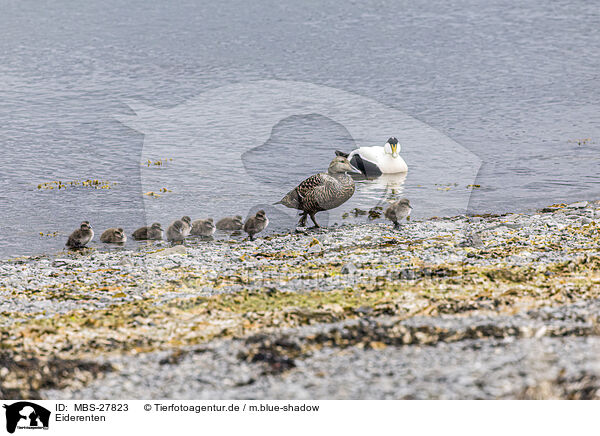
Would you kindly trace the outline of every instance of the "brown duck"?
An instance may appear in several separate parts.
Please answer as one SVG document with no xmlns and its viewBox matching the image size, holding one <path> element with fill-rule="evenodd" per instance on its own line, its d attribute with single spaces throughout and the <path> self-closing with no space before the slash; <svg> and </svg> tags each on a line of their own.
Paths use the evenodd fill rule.
<svg viewBox="0 0 600 436">
<path fill-rule="evenodd" d="M 94 232 L 91 225 L 88 221 L 83 221 L 80 226 L 80 228 L 76 230 L 69 236 L 66 246 L 70 248 L 81 248 L 83 247 L 92 240 L 94 236 Z"/>
<path fill-rule="evenodd" d="M 400 228 L 400 221 L 407 219 L 411 212 L 412 208 L 408 199 L 404 198 L 391 203 L 389 207 L 385 211 L 385 217 L 391 221 L 394 225 L 395 230 Z"/>
<path fill-rule="evenodd" d="M 109 228 L 103 232 L 99 240 L 104 243 L 110 243 L 121 244 L 126 242 L 127 238 L 122 228 Z"/>
<path fill-rule="evenodd" d="M 244 230 L 249 236 L 250 240 L 254 240 L 254 235 L 261 232 L 269 225 L 269 221 L 264 210 L 259 210 L 255 215 L 248 218 L 244 224 Z"/>
<path fill-rule="evenodd" d="M 316 227 L 320 227 L 316 221 L 314 215 L 318 212 L 333 209 L 341 205 L 351 198 L 355 191 L 355 185 L 353 179 L 346 173 L 355 171 L 346 158 L 339 156 L 331 161 L 327 173 L 319 173 L 308 178 L 302 182 L 285 196 L 282 200 L 274 204 L 282 204 L 290 208 L 301 210 L 302 212 L 298 225 L 303 228 L 306 224 L 307 215 L 311 218 Z"/>
<path fill-rule="evenodd" d="M 133 232 L 132 236 L 133 236 L 134 240 L 162 240 L 164 233 L 160 223 L 154 223 L 150 226 L 145 226 L 140 228 Z"/>
</svg>

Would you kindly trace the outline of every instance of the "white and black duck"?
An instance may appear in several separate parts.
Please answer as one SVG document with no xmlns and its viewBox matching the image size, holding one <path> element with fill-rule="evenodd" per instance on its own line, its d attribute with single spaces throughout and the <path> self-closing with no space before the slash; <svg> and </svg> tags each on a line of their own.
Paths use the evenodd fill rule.
<svg viewBox="0 0 600 436">
<path fill-rule="evenodd" d="M 380 176 L 384 174 L 406 173 L 408 170 L 407 164 L 399 154 L 401 147 L 396 137 L 390 137 L 384 146 L 361 147 L 349 153 L 340 151 L 336 151 L 337 156 L 346 157 L 352 166 L 367 177 L 371 178 Z"/>
</svg>

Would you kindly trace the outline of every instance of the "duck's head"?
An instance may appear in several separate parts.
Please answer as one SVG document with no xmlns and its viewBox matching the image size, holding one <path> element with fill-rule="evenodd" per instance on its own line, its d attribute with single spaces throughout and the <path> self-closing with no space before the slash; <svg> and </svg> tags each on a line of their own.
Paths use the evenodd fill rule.
<svg viewBox="0 0 600 436">
<path fill-rule="evenodd" d="M 397 138 L 393 137 L 390 137 L 386 143 L 384 147 L 384 151 L 386 154 L 390 154 L 393 158 L 395 158 L 399 156 L 400 148 Z"/>
<path fill-rule="evenodd" d="M 332 160 L 329 166 L 328 172 L 333 174 L 338 173 L 355 172 L 354 168 L 352 167 L 350 163 L 346 158 L 341 156 L 338 156 Z"/>
<path fill-rule="evenodd" d="M 80 226 L 80 229 L 84 231 L 91 230 L 92 228 L 91 223 L 90 225 L 89 221 L 83 221 Z"/>
<path fill-rule="evenodd" d="M 191 225 L 191 218 L 188 216 L 184 216 L 181 218 L 181 222 L 182 221 L 188 225 L 192 226 Z"/>
<path fill-rule="evenodd" d="M 255 217 L 260 221 L 265 221 L 266 219 L 266 212 L 264 210 L 260 210 L 256 213 Z"/>
<path fill-rule="evenodd" d="M 409 199 L 405 198 L 403 198 L 399 200 L 398 203 L 399 206 L 407 207 L 411 209 L 412 209 L 412 206 L 410 204 Z"/>
<path fill-rule="evenodd" d="M 151 225 L 151 228 L 157 230 L 161 230 L 162 232 L 162 228 L 160 223 L 156 222 Z"/>
<path fill-rule="evenodd" d="M 176 220 L 172 225 L 172 229 L 179 233 L 181 233 L 183 230 L 185 225 L 183 221 L 179 220 Z"/>
</svg>

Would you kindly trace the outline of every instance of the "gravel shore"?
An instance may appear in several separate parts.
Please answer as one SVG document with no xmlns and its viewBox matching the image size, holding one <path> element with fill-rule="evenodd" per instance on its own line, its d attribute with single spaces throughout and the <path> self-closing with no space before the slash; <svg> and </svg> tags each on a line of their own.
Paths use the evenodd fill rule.
<svg viewBox="0 0 600 436">
<path fill-rule="evenodd" d="M 382 221 L 256 239 L 187 240 L 186 245 L 173 247 L 161 242 L 105 251 L 90 249 L 0 262 L 0 398 L 283 398 L 597 398 L 600 394 L 600 345 L 598 319 L 600 312 L 600 203 L 582 202 L 570 205 L 554 205 L 536 213 L 444 218 L 405 223 L 399 231 Z"/>
</svg>

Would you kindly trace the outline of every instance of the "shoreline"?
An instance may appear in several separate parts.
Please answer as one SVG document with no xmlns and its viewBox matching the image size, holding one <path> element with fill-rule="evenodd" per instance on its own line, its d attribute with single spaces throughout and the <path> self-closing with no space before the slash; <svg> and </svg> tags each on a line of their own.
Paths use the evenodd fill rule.
<svg viewBox="0 0 600 436">
<path fill-rule="evenodd" d="M 600 304 L 599 202 L 581 202 L 532 213 L 442 218 L 407 222 L 399 232 L 386 223 L 351 224 L 302 234 L 272 235 L 253 241 L 192 241 L 184 248 L 150 245 L 133 250 L 86 251 L 0 261 L 0 374 L 7 374 L 0 384 L 0 396 L 30 398 L 194 398 L 270 398 L 442 398 L 556 398 L 600 395 L 598 308 Z M 164 372 L 182 383 L 149 383 Z M 500 365 L 496 355 L 499 349 L 516 360 Z M 30 377 L 36 367 L 47 365 L 49 374 Z M 545 362 L 549 379 L 531 369 Z M 553 370 L 561 365 L 568 376 L 563 380 Z M 192 370 L 200 381 L 182 382 Z M 473 382 L 473 372 L 482 372 L 480 382 Z M 346 360 L 351 357 L 357 362 L 354 372 Z M 390 368 L 381 368 L 381 359 L 390 361 Z M 519 375 L 517 362 L 522 364 L 524 375 Z M 502 388 L 509 380 L 514 389 Z"/>
</svg>

